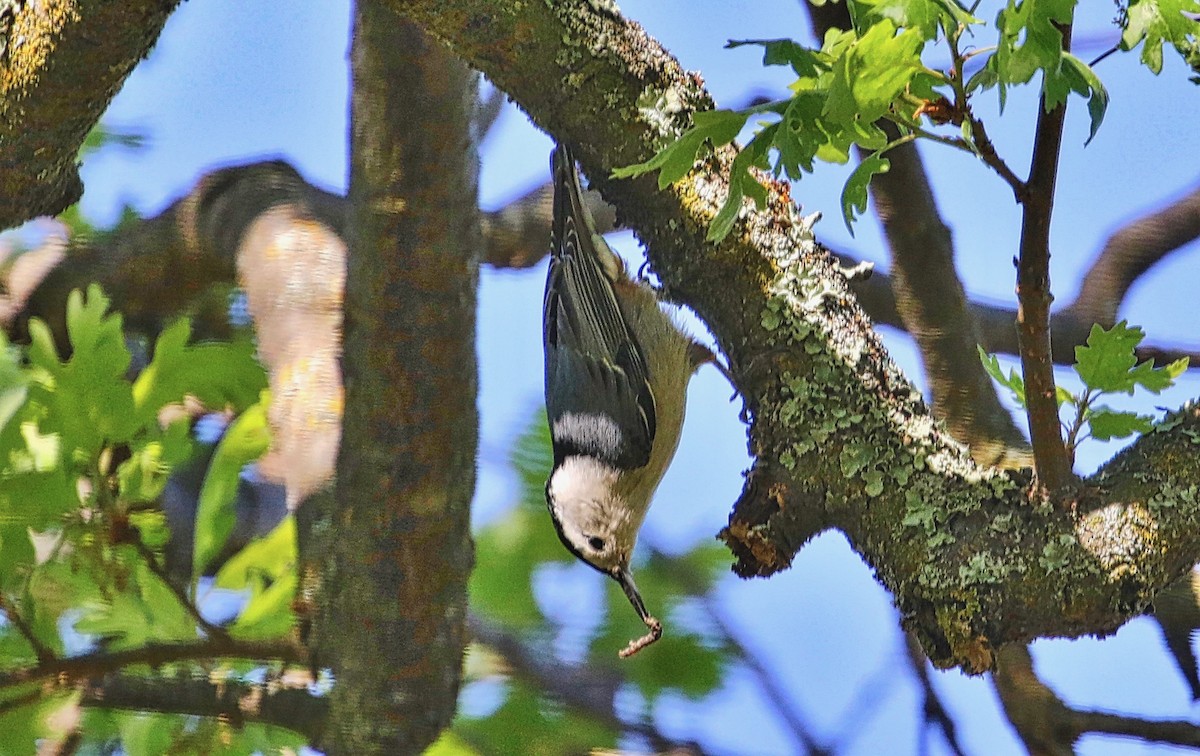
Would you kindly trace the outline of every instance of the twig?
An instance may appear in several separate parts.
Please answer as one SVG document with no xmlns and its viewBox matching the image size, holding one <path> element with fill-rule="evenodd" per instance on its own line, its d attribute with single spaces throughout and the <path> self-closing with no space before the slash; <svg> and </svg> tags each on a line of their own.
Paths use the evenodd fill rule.
<svg viewBox="0 0 1200 756">
<path fill-rule="evenodd" d="M 6 596 L 0 591 L 0 611 L 3 611 L 8 620 L 18 631 L 32 647 L 39 664 L 44 664 L 52 662 L 57 658 L 55 653 L 38 639 L 32 627 L 27 623 L 22 615 L 7 600 Z"/>
<path fill-rule="evenodd" d="M 811 728 L 799 715 L 799 706 L 789 698 L 784 686 L 769 667 L 743 643 L 724 613 L 694 574 L 682 569 L 674 569 L 679 563 L 655 548 L 652 544 L 648 544 L 652 558 L 661 560 L 664 565 L 672 569 L 673 575 L 691 593 L 695 595 L 720 634 L 722 640 L 757 679 L 767 699 L 803 749 L 810 754 L 825 754 L 833 752 L 818 743 L 811 733 Z"/>
<path fill-rule="evenodd" d="M 1088 733 L 1099 733 L 1135 737 L 1145 741 L 1167 743 L 1196 747 L 1200 747 L 1200 727 L 1186 720 L 1152 720 L 1104 712 L 1088 711 L 1073 711 L 1073 725 L 1079 736 Z"/>
<path fill-rule="evenodd" d="M 1121 227 L 1109 236 L 1099 254 L 1085 274 L 1075 300 L 1062 312 L 1109 327 L 1115 322 L 1119 308 L 1131 286 L 1149 269 L 1172 252 L 1200 237 L 1200 184 L 1167 204 L 1141 216 Z"/>
<path fill-rule="evenodd" d="M 1044 92 L 1039 99 L 1039 110 L 1029 180 L 1022 198 L 1023 216 L 1017 265 L 1018 329 L 1022 367 L 1026 390 L 1026 409 L 1038 480 L 1048 491 L 1056 492 L 1072 479 L 1071 465 L 1061 433 L 1051 352 L 1050 307 L 1052 300 L 1049 271 L 1050 249 L 1049 235 L 1066 107 L 1065 102 L 1047 112 Z M 1059 25 L 1064 50 L 1069 49 L 1071 26 Z"/>
<path fill-rule="evenodd" d="M 1200 746 L 1200 727 L 1188 721 L 1154 720 L 1104 712 L 1078 710 L 1068 706 L 1037 676 L 1027 646 L 1011 645 L 1001 649 L 999 666 L 992 679 L 1006 715 L 1022 741 L 1031 752 L 1072 754 L 1074 745 L 1084 734 L 1095 733 L 1135 737 L 1146 741 Z"/>
<path fill-rule="evenodd" d="M 47 680 L 60 676 L 70 679 L 80 679 L 117 670 L 129 665 L 140 664 L 155 666 L 173 662 L 216 658 L 272 659 L 299 664 L 307 663 L 308 653 L 305 648 L 291 641 L 248 641 L 209 638 L 185 643 L 154 643 L 136 648 L 117 651 L 99 651 L 66 658 L 57 658 L 49 662 L 0 674 L 0 689 L 27 683 Z"/>
<path fill-rule="evenodd" d="M 188 596 L 182 588 L 172 581 L 166 572 L 157 562 L 154 553 L 146 546 L 137 533 L 133 531 L 130 536 L 129 541 L 143 558 L 151 571 L 161 582 L 165 584 L 188 614 L 192 616 L 202 630 L 211 637 L 229 641 L 230 637 L 225 629 L 213 624 L 204 617 L 196 605 Z"/>
<path fill-rule="evenodd" d="M 752 652 L 743 643 L 713 598 L 704 594 L 700 599 L 701 603 L 709 617 L 722 635 L 724 640 L 738 658 L 757 679 L 766 697 L 798 743 L 809 754 L 830 754 L 831 750 L 819 744 L 810 732 L 810 728 L 798 715 L 798 706 L 791 701 L 782 684 L 771 670 Z"/>
<path fill-rule="evenodd" d="M 467 620 L 469 631 L 476 641 L 489 647 L 504 657 L 515 673 L 568 706 L 612 728 L 644 737 L 655 751 L 682 754 L 704 753 L 698 743 L 674 740 L 660 731 L 650 722 L 626 722 L 619 717 L 614 707 L 614 697 L 623 679 L 619 673 L 586 665 L 567 665 L 532 647 L 519 638 L 481 616 L 469 612 Z"/>
<path fill-rule="evenodd" d="M 1094 67 L 1108 57 L 1116 52 L 1120 49 L 1120 45 L 1117 44 L 1112 46 L 1091 61 L 1088 65 L 1090 67 Z"/>
<path fill-rule="evenodd" d="M 960 26 L 955 34 L 947 34 L 947 41 L 951 49 L 952 65 L 955 75 L 948 78 L 955 94 L 955 110 L 962 113 L 970 128 L 975 148 L 974 152 L 1010 186 L 1017 201 L 1021 202 L 1028 190 L 1027 184 L 1021 181 L 997 152 L 982 121 L 975 117 L 971 109 L 963 78 L 965 59 L 959 50 L 958 39 L 964 29 Z"/>
<path fill-rule="evenodd" d="M 926 657 L 913 635 L 906 632 L 904 636 L 905 646 L 911 667 L 923 694 L 923 710 L 926 722 L 938 726 L 942 731 L 947 744 L 952 753 L 963 756 L 964 752 L 958 740 L 956 723 L 944 706 L 932 684 L 926 665 Z"/>
<path fill-rule="evenodd" d="M 313 677 L 293 667 L 281 678 L 269 678 L 263 681 L 251 681 L 235 674 L 198 678 L 193 676 L 165 678 L 134 674 L 109 675 L 82 685 L 80 702 L 82 706 L 220 718 L 240 725 L 251 721 L 283 726 L 301 733 L 311 741 L 317 742 L 328 720 L 329 697 L 310 693 Z"/>
</svg>

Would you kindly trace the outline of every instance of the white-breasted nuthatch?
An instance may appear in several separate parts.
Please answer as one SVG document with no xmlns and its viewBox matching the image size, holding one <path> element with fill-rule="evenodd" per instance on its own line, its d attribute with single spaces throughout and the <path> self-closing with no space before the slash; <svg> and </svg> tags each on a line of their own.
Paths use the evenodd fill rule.
<svg viewBox="0 0 1200 756">
<path fill-rule="evenodd" d="M 560 540 L 578 558 L 617 581 L 649 631 L 619 653 L 625 658 L 661 637 L 662 623 L 648 612 L 630 573 L 630 557 L 652 496 L 675 453 L 684 417 L 687 384 L 699 365 L 711 361 L 720 368 L 711 351 L 686 335 L 660 306 L 652 288 L 629 277 L 624 264 L 596 231 L 583 201 L 573 156 L 561 143 L 551 157 L 554 186 L 551 258 L 544 299 L 545 399 L 553 446 L 553 467 L 546 484 L 547 505 Z"/>
</svg>

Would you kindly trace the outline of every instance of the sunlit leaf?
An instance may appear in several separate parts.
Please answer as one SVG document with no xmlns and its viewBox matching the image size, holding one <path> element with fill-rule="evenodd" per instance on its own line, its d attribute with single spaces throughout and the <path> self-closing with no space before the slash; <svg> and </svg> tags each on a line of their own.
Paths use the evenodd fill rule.
<svg viewBox="0 0 1200 756">
<path fill-rule="evenodd" d="M 267 398 L 264 391 L 263 399 L 243 412 L 230 426 L 216 448 L 201 490 L 196 513 L 195 540 L 193 558 L 193 576 L 199 576 L 223 547 L 234 527 L 236 516 L 233 505 L 236 499 L 241 472 L 246 465 L 258 459 L 269 447 L 270 435 L 267 417 Z"/>
</svg>

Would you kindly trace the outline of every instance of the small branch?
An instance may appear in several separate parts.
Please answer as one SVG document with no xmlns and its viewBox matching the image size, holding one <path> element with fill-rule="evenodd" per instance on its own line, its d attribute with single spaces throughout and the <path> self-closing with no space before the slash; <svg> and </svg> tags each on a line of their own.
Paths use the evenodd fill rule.
<svg viewBox="0 0 1200 756">
<path fill-rule="evenodd" d="M 914 675 L 921 689 L 923 697 L 922 706 L 926 724 L 936 725 L 942 732 L 949 750 L 958 756 L 964 756 L 964 751 L 958 739 L 956 723 L 941 701 L 932 684 L 926 664 L 927 658 L 913 634 L 905 632 L 904 637 L 905 649 Z"/>
<path fill-rule="evenodd" d="M 81 679 L 118 670 L 128 665 L 145 664 L 153 667 L 173 662 L 218 658 L 271 659 L 305 665 L 308 661 L 307 650 L 292 641 L 243 641 L 212 638 L 185 643 L 155 643 L 136 648 L 118 651 L 100 651 L 67 658 L 57 658 L 49 662 L 0 674 L 0 689 L 32 682 L 43 681 L 61 676 L 70 679 Z"/>
<path fill-rule="evenodd" d="M 252 722 L 282 726 L 299 732 L 311 740 L 318 739 L 327 719 L 329 698 L 308 692 L 313 677 L 306 672 L 290 668 L 281 675 L 269 675 L 264 682 L 252 682 L 233 676 L 216 679 L 183 676 L 168 678 L 139 675 L 106 675 L 103 679 L 91 681 L 81 687 L 81 704 L 85 706 L 221 718 L 237 726 Z"/>
<path fill-rule="evenodd" d="M 227 641 L 232 640 L 225 629 L 210 622 L 204 617 L 196 605 L 180 586 L 176 584 L 158 563 L 154 554 L 141 540 L 136 531 L 131 531 L 129 541 L 146 562 L 149 569 L 172 593 L 181 605 L 193 618 L 201 629 L 210 637 Z"/>
<path fill-rule="evenodd" d="M 1091 61 L 1088 65 L 1090 67 L 1094 67 L 1108 57 L 1121 49 L 1119 44 L 1118 44 L 1112 46 Z"/>
<path fill-rule="evenodd" d="M 38 639 L 32 627 L 27 623 L 22 615 L 7 600 L 6 596 L 0 591 L 0 609 L 8 620 L 12 624 L 31 646 L 39 663 L 43 664 L 52 663 L 57 657 L 55 653 Z"/>
<path fill-rule="evenodd" d="M 1115 231 L 1106 241 L 1096 260 L 1085 274 L 1076 298 L 1061 314 L 1108 327 L 1116 322 L 1118 310 L 1131 286 L 1153 266 L 1172 252 L 1200 237 L 1200 184 L 1167 205 L 1140 217 Z"/>
<path fill-rule="evenodd" d="M 1145 741 L 1200 747 L 1200 727 L 1186 720 L 1152 720 L 1104 712 L 1084 711 L 1075 711 L 1073 714 L 1074 726 L 1079 736 L 1088 733 L 1095 733 L 1135 737 Z"/>
<path fill-rule="evenodd" d="M 494 623 L 470 612 L 467 620 L 470 632 L 476 641 L 492 649 L 503 657 L 512 668 L 512 672 L 572 708 L 615 730 L 644 736 L 655 751 L 683 755 L 704 753 L 697 743 L 674 740 L 660 731 L 650 722 L 626 722 L 618 715 L 614 706 L 614 698 L 624 678 L 616 671 L 584 665 L 567 665 L 557 661 L 554 657 L 532 647 Z"/>
<path fill-rule="evenodd" d="M 1009 185 L 1017 201 L 1021 203 L 1028 190 L 1026 183 L 1021 181 L 996 151 L 983 123 L 973 115 L 963 79 L 963 75 L 966 59 L 961 53 L 958 46 L 958 38 L 962 31 L 961 26 L 955 34 L 947 34 L 947 40 L 951 49 L 952 65 L 955 75 L 949 78 L 955 93 L 955 110 L 963 114 L 970 128 L 974 145 L 973 151 Z"/>
<path fill-rule="evenodd" d="M 721 609 L 709 595 L 700 596 L 700 601 L 706 612 L 736 656 L 756 678 L 765 696 L 805 753 L 816 755 L 831 754 L 832 750 L 819 744 L 811 733 L 810 728 L 797 714 L 798 707 L 790 698 L 775 674 L 758 657 L 743 644 Z"/>
<path fill-rule="evenodd" d="M 689 593 L 695 595 L 720 634 L 722 640 L 757 679 L 765 696 L 804 752 L 817 755 L 832 753 L 831 749 L 819 744 L 811 733 L 811 728 L 798 714 L 799 706 L 791 700 L 784 686 L 770 668 L 759 659 L 741 640 L 730 621 L 706 588 L 691 571 L 682 568 L 681 563 L 671 558 L 648 543 L 652 559 L 659 560 L 685 588 Z"/>
<path fill-rule="evenodd" d="M 1105 712 L 1078 710 L 1068 706 L 1037 676 L 1027 646 L 1013 645 L 1000 650 L 1000 663 L 992 679 L 1005 713 L 1025 746 L 1033 753 L 1058 754 L 1072 754 L 1079 738 L 1090 733 L 1135 737 L 1150 742 L 1160 742 L 1200 747 L 1200 727 L 1188 721 L 1154 720 Z"/>
<path fill-rule="evenodd" d="M 1026 408 L 1039 483 L 1052 493 L 1061 490 L 1072 478 L 1071 464 L 1061 433 L 1051 352 L 1050 307 L 1052 300 L 1049 269 L 1050 253 L 1050 227 L 1066 109 L 1065 102 L 1047 112 L 1045 93 L 1039 99 L 1038 118 L 1030 174 L 1025 193 L 1021 198 L 1023 213 L 1019 255 L 1017 262 L 1018 330 L 1022 367 L 1026 390 Z M 1069 50 L 1071 29 L 1069 25 L 1060 25 L 1063 48 Z"/>
</svg>

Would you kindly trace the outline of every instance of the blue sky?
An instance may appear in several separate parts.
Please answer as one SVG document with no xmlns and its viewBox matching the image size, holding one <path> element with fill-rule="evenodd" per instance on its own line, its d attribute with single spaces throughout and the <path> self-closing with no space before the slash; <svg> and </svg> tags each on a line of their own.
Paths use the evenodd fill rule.
<svg viewBox="0 0 1200 756">
<path fill-rule="evenodd" d="M 150 146 L 138 153 L 109 149 L 85 165 L 84 211 L 99 224 L 113 222 L 124 202 L 153 215 L 212 168 L 253 159 L 284 157 L 313 182 L 341 192 L 347 179 L 349 9 L 345 2 L 282 4 L 259 0 L 208 0 L 180 5 L 152 56 L 135 71 L 105 118 L 109 126 L 147 132 Z M 725 580 L 718 593 L 741 637 L 777 670 L 819 738 L 851 733 L 849 753 L 914 752 L 919 700 L 905 669 L 897 620 L 889 599 L 839 534 L 826 534 L 807 546 L 789 572 L 766 581 Z M 1157 78 L 1127 56 L 1116 55 L 1097 67 L 1112 99 L 1104 126 L 1086 150 L 1087 116 L 1077 100 L 1069 111 L 1052 243 L 1054 289 L 1060 303 L 1071 300 L 1083 267 L 1112 230 L 1200 181 L 1194 131 L 1200 122 L 1200 93 L 1173 57 Z M 514 479 L 505 466 L 507 452 L 541 402 L 540 313 L 544 266 L 528 271 L 483 271 L 479 321 L 482 433 L 477 523 L 496 517 L 512 502 Z M 722 50 L 730 38 L 808 37 L 806 13 L 796 0 L 748 1 L 625 0 L 621 11 L 642 23 L 691 69 L 700 70 L 719 104 L 735 106 L 757 91 L 782 95 L 790 77 L 785 69 L 762 69 L 754 49 Z M 680 552 L 709 539 L 726 521 L 746 467 L 745 436 L 727 386 L 715 371 L 705 368 L 693 383 L 679 458 L 663 483 L 642 536 L 666 552 Z M 1108 641 L 1040 641 L 1034 648 L 1040 672 L 1070 703 L 1166 717 L 1193 716 L 1183 682 L 1171 666 L 1151 622 L 1137 619 Z M 945 219 L 954 229 L 960 273 L 971 296 L 1011 304 L 1019 212 L 1006 185 L 970 156 L 930 145 L 923 151 Z M 697 737 L 718 752 L 738 752 L 751 732 L 765 753 L 785 753 L 791 743 L 744 675 L 734 674 L 710 702 L 664 702 L 655 713 L 663 729 L 680 737 Z M 1145 328 L 1154 340 L 1200 346 L 1190 299 L 1200 283 L 1194 245 L 1158 266 L 1136 286 L 1121 314 Z M 482 148 L 481 203 L 494 209 L 546 179 L 550 141 L 509 104 Z M 819 240 L 886 266 L 887 254 L 872 216 L 860 220 L 852 239 L 841 222 L 838 197 L 850 167 L 833 166 L 801 181 L 792 192 L 807 212 L 820 209 L 827 218 L 816 226 Z M 971 753 L 1017 752 L 987 681 L 950 672 L 935 676 Z M 998 121 L 993 97 L 983 97 L 977 112 L 987 119 L 998 150 L 1024 176 L 1036 103 L 1032 93 L 1016 92 Z M 1090 60 L 1115 39 L 1111 3 L 1091 3 L 1081 14 L 1075 37 L 1090 44 L 1079 56 Z M 915 353 L 903 334 L 886 333 L 889 349 L 915 382 L 922 379 Z M 1168 394 L 1128 406 L 1175 406 L 1200 393 L 1200 381 L 1190 375 Z M 1116 741 L 1084 741 L 1083 753 L 1163 753 L 1169 750 Z M 554 576 L 590 596 L 611 588 L 583 568 Z M 1115 449 L 1091 443 L 1080 452 L 1080 469 L 1091 470 Z M 637 242 L 628 233 L 614 236 L 621 253 L 640 260 Z M 984 4 L 978 15 L 994 17 L 996 3 Z"/>
</svg>

